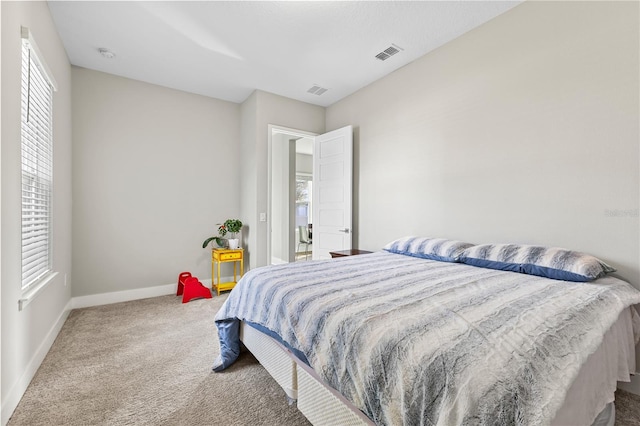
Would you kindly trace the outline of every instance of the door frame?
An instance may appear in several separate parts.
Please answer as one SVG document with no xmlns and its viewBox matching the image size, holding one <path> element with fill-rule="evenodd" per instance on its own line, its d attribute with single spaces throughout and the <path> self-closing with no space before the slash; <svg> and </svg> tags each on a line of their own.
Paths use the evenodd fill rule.
<svg viewBox="0 0 640 426">
<path fill-rule="evenodd" d="M 295 137 L 309 137 L 314 138 L 319 135 L 316 133 L 306 131 L 273 124 L 268 124 L 268 147 L 267 170 L 267 176 L 268 180 L 267 185 L 267 206 L 266 219 L 267 231 L 266 246 L 267 265 L 271 265 L 272 259 L 271 255 L 272 237 L 272 220 L 271 216 L 272 208 L 272 159 L 273 141 L 272 136 L 274 133 L 280 133 Z"/>
</svg>

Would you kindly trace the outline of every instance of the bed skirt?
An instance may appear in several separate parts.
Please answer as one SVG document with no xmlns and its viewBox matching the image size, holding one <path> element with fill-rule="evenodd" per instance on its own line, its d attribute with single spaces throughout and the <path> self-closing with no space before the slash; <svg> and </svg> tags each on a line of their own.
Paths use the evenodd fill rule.
<svg viewBox="0 0 640 426">
<path fill-rule="evenodd" d="M 241 321 L 240 326 L 240 336 L 243 343 L 285 392 L 289 403 L 296 401 L 298 408 L 313 425 L 333 425 L 338 424 L 348 426 L 373 425 L 373 422 L 335 390 L 324 383 L 316 373 L 305 363 L 301 361 L 289 350 L 275 339 Z M 568 418 L 575 420 L 582 410 L 581 404 L 595 404 L 603 409 L 593 422 L 591 426 L 613 426 L 615 418 L 614 395 L 617 380 L 629 380 L 629 374 L 635 370 L 635 360 L 634 347 L 623 347 L 619 338 L 631 329 L 632 317 L 632 308 L 627 308 L 605 336 L 603 342 L 596 352 L 591 355 L 581 370 L 574 384 L 569 390 L 565 403 L 559 411 L 552 425 L 566 424 Z M 585 383 L 598 383 L 601 391 L 593 393 L 585 392 Z M 605 362 L 608 368 L 595 368 Z"/>
</svg>

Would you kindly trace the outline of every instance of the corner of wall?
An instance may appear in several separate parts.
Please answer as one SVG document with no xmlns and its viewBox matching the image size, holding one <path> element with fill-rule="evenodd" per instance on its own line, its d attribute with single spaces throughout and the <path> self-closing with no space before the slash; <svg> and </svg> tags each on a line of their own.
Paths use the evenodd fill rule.
<svg viewBox="0 0 640 426">
<path fill-rule="evenodd" d="M 0 120 L 3 124 L 1 129 L 2 147 L 1 167 L 2 171 L 1 189 L 2 218 L 0 231 L 2 235 L 1 260 L 1 320 L 2 331 L 0 351 L 1 362 L 0 419 L 3 424 L 7 422 L 60 330 L 70 311 L 70 286 L 66 284 L 64 277 L 71 272 L 71 169 L 71 107 L 70 64 L 46 2 L 0 2 L 1 21 L 12 24 L 1 26 L 1 100 L 2 106 Z M 54 156 L 56 163 L 54 170 L 54 215 L 53 244 L 55 248 L 53 268 L 60 273 L 43 289 L 43 293 L 24 310 L 18 311 L 18 301 L 23 295 L 20 287 L 21 277 L 21 253 L 12 248 L 20 245 L 21 236 L 20 229 L 20 150 L 21 45 L 21 26 L 29 27 L 33 32 L 42 56 L 56 80 L 58 88 L 54 95 L 55 108 L 54 119 Z"/>
<path fill-rule="evenodd" d="M 69 300 L 45 337 L 29 361 L 21 376 L 4 396 L 0 410 L 1 414 L 1 424 L 5 425 L 9 420 L 29 385 L 53 344 L 70 313 L 72 309 L 72 301 Z"/>
<path fill-rule="evenodd" d="M 240 109 L 241 113 L 240 123 L 241 127 L 240 132 L 241 137 L 240 144 L 241 144 L 240 151 L 241 165 L 240 166 L 243 171 L 240 176 L 240 216 L 245 226 L 243 230 L 243 244 L 247 247 L 245 264 L 252 270 L 256 265 L 257 256 L 254 255 L 257 244 L 257 236 L 256 227 L 258 223 L 256 219 L 257 215 L 256 192 L 257 179 L 256 166 L 256 155 L 258 91 L 254 90 L 250 96 L 241 104 Z"/>
</svg>

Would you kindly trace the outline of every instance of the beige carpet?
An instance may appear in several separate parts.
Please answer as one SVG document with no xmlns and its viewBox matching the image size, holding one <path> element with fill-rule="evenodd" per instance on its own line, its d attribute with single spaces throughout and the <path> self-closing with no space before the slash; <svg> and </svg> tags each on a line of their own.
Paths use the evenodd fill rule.
<svg viewBox="0 0 640 426">
<path fill-rule="evenodd" d="M 182 305 L 180 297 L 168 296 L 77 310 L 72 312 L 8 424 L 17 425 L 309 425 L 295 406 L 288 406 L 284 393 L 249 353 L 243 353 L 237 363 L 223 373 L 212 373 L 210 367 L 219 350 L 213 318 L 227 295 L 209 299 L 199 299 Z"/>
<path fill-rule="evenodd" d="M 167 296 L 73 311 L 67 321 L 8 424 L 12 426 L 25 425 L 273 425 L 281 426 L 309 424 L 295 407 L 287 405 L 284 393 L 249 353 L 243 353 L 239 361 L 223 373 L 211 373 L 210 367 L 219 350 L 213 317 L 227 295 L 211 299 L 195 300 L 183 305 L 180 297 Z M 640 396 L 618 391 L 616 403 L 618 426 L 640 426 Z"/>
</svg>

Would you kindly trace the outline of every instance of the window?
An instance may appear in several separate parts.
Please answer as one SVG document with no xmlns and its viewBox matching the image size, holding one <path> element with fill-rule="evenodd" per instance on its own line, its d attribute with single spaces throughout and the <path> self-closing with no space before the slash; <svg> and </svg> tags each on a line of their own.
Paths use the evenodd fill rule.
<svg viewBox="0 0 640 426">
<path fill-rule="evenodd" d="M 307 226 L 312 223 L 312 212 L 311 208 L 312 192 L 312 177 L 309 175 L 304 175 L 298 174 L 296 177 L 296 226 Z"/>
<path fill-rule="evenodd" d="M 21 115 L 21 173 L 22 195 L 22 288 L 24 289 L 40 281 L 52 271 L 52 208 L 53 168 L 52 110 L 53 92 L 54 88 L 50 74 L 39 57 L 37 48 L 30 37 L 28 29 L 22 28 Z"/>
</svg>

